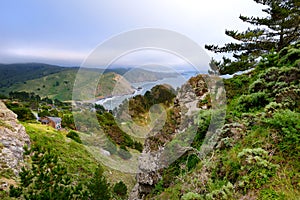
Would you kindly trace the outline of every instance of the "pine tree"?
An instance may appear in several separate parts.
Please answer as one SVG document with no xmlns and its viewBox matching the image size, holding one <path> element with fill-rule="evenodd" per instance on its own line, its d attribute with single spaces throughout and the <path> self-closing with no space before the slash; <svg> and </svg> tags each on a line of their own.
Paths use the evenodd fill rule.
<svg viewBox="0 0 300 200">
<path fill-rule="evenodd" d="M 90 199 L 93 200 L 109 200 L 111 196 L 110 186 L 106 179 L 103 175 L 104 169 L 99 165 L 96 170 L 94 174 L 94 176 L 88 185 L 88 187 L 90 194 Z"/>
<path fill-rule="evenodd" d="M 229 30 L 225 30 L 225 34 L 238 41 L 238 43 L 228 43 L 221 47 L 214 45 L 205 45 L 205 48 L 216 53 L 233 53 L 234 62 L 230 59 L 223 57 L 223 63 L 218 65 L 218 67 L 221 74 L 229 73 L 230 74 L 251 68 L 255 65 L 255 59 L 263 54 L 271 51 L 272 49 L 278 52 L 285 47 L 298 41 L 300 37 L 300 5 L 299 0 L 254 0 L 256 3 L 268 6 L 268 8 L 261 10 L 268 15 L 265 17 L 250 17 L 239 15 L 241 20 L 255 26 L 254 30 L 249 28 L 243 32 Z"/>
<path fill-rule="evenodd" d="M 23 167 L 19 175 L 20 175 L 21 182 L 20 186 L 16 188 L 13 186 L 10 187 L 10 197 L 21 197 L 24 199 L 28 199 L 32 200 L 36 199 L 51 200 L 58 200 L 79 199 L 83 199 L 85 195 L 80 184 L 76 186 L 72 185 L 72 181 L 67 173 L 67 169 L 58 162 L 58 157 L 49 150 L 46 150 L 37 146 L 35 146 L 29 150 L 25 149 L 26 154 L 31 155 L 31 167 L 27 168 Z"/>
</svg>

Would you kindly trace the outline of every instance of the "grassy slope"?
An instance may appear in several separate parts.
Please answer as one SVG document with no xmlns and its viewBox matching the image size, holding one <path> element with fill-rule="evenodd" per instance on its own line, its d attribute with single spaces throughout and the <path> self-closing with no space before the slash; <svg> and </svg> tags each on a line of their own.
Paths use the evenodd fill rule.
<svg viewBox="0 0 300 200">
<path fill-rule="evenodd" d="M 72 98 L 73 87 L 77 72 L 77 69 L 70 69 L 63 71 L 36 79 L 30 80 L 23 82 L 17 83 L 8 88 L 4 89 L 7 95 L 10 91 L 20 91 L 33 92 L 43 97 L 49 96 L 47 97 L 54 99 L 56 98 L 62 101 L 71 100 Z M 112 72 L 110 72 L 103 75 L 100 80 L 98 89 L 97 96 L 105 96 L 110 95 L 111 91 L 113 90 L 116 83 L 115 77 L 119 75 Z M 84 72 L 84 77 L 92 77 L 96 78 L 95 75 L 95 71 L 89 70 Z M 123 91 L 130 90 L 130 86 L 126 83 L 122 83 Z M 81 87 L 86 87 L 90 83 L 91 79 L 87 79 L 86 83 Z M 81 90 L 81 88 L 78 89 Z"/>
<path fill-rule="evenodd" d="M 39 63 L 28 63 L 24 64 L 0 64 L 0 91 L 2 90 L 1 89 L 6 87 L 6 88 L 18 82 L 23 82 L 29 80 L 38 78 L 69 69 L 71 68 L 69 68 Z"/>
<path fill-rule="evenodd" d="M 58 155 L 64 165 L 67 166 L 68 170 L 74 178 L 82 179 L 83 180 L 91 177 L 98 164 L 98 162 L 95 157 L 91 154 L 89 152 L 84 145 L 77 143 L 69 138 L 66 137 L 67 132 L 63 131 L 57 131 L 51 127 L 39 124 L 33 123 L 23 123 L 26 129 L 26 131 L 29 135 L 32 142 L 50 149 Z M 130 174 L 125 174 L 116 170 L 110 168 L 103 165 L 105 170 L 105 174 L 109 182 L 115 183 L 121 180 L 126 184 L 128 188 L 132 188 L 134 184 L 134 176 Z"/>
<path fill-rule="evenodd" d="M 0 92 L 6 95 L 8 95 L 10 91 L 20 91 L 33 92 L 42 97 L 48 96 L 49 98 L 56 99 L 63 101 L 70 100 L 72 99 L 72 95 L 74 83 L 78 70 L 78 68 L 72 68 L 52 67 L 47 65 L 39 67 L 35 66 L 33 67 L 25 65 L 16 65 L 11 70 L 7 70 L 8 65 L 0 66 L 0 71 L 4 76 L 0 82 Z M 126 94 L 134 92 L 127 81 L 128 80 L 132 82 L 145 81 L 152 81 L 160 79 L 164 77 L 171 77 L 176 74 L 159 73 L 138 69 L 131 70 L 123 69 L 125 70 L 117 69 L 109 69 L 103 74 L 99 80 L 96 97 L 100 97 L 109 96 L 113 94 Z M 81 80 L 83 84 L 81 88 L 77 88 L 79 92 L 89 92 L 94 88 L 86 89 L 89 84 L 94 80 L 98 79 L 99 69 L 96 74 L 94 69 L 81 71 L 83 76 L 78 80 Z M 126 79 L 123 78 L 117 73 L 124 74 Z M 9 71 L 9 73 L 4 73 L 5 71 Z M 4 86 L 1 87 L 2 81 Z"/>
</svg>

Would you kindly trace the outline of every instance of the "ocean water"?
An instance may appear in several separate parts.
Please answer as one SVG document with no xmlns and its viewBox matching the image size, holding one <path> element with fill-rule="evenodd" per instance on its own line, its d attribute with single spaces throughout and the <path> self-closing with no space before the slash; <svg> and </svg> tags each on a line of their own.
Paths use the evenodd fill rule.
<svg viewBox="0 0 300 200">
<path fill-rule="evenodd" d="M 176 89 L 180 87 L 188 80 L 193 76 L 197 75 L 200 72 L 193 71 L 189 72 L 185 72 L 181 73 L 176 77 L 166 78 L 156 81 L 149 82 L 151 81 L 144 82 L 132 83 L 130 84 L 135 88 L 141 88 L 140 90 L 136 90 L 134 94 L 131 94 L 119 96 L 115 96 L 107 98 L 102 99 L 96 102 L 96 104 L 98 104 L 103 105 L 105 109 L 112 110 L 120 105 L 124 100 L 140 94 L 143 95 L 148 91 L 152 89 L 154 86 L 162 84 L 167 84 L 171 85 L 174 89 Z"/>
</svg>

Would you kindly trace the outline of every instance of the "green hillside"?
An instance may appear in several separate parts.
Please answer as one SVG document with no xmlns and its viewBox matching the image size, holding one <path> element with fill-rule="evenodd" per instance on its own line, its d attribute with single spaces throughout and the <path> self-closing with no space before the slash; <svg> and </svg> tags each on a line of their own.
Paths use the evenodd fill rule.
<svg viewBox="0 0 300 200">
<path fill-rule="evenodd" d="M 41 97 L 48 97 L 53 99 L 57 99 L 62 101 L 71 100 L 72 96 L 74 82 L 77 74 L 78 69 L 72 69 L 72 68 L 50 75 L 44 76 L 40 78 L 17 83 L 7 88 L 2 89 L 7 96 L 10 91 L 24 91 L 29 93 L 33 92 Z M 121 76 L 113 72 L 103 74 L 101 78 L 98 85 L 99 85 L 96 96 L 109 96 L 113 90 L 117 82 L 117 77 Z M 100 77 L 95 77 L 95 73 L 97 75 L 93 70 L 85 70 L 83 73 L 87 80 L 85 84 L 81 88 L 77 88 L 79 91 L 86 92 L 86 90 L 82 90 L 82 88 L 86 88 L 90 81 L 95 80 Z M 122 86 L 121 90 L 126 93 L 130 93 L 133 91 L 128 83 L 122 82 L 121 86 Z"/>
<path fill-rule="evenodd" d="M 12 92 L 24 91 L 30 93 L 34 93 L 42 97 L 47 97 L 63 101 L 72 100 L 73 85 L 79 68 L 67 68 L 42 64 L 16 64 L 14 65 L 0 65 L 0 77 L 3 76 L 0 82 L 0 93 L 9 96 L 9 92 L 14 91 Z M 161 73 L 149 71 L 141 69 L 120 69 L 117 68 L 113 69 L 108 69 L 104 71 L 101 69 L 86 69 L 81 71 L 81 77 L 87 80 L 81 80 L 84 84 L 79 88 L 76 89 L 82 93 L 92 92 L 93 88 L 89 88 L 88 86 L 91 82 L 99 80 L 96 97 L 102 97 L 109 96 L 113 94 L 116 95 L 132 93 L 134 90 L 127 81 L 133 82 L 154 81 L 167 77 L 173 77 L 177 74 L 171 73 Z M 96 75 L 102 73 L 104 74 L 100 78 Z M 121 78 L 123 76 L 126 78 Z"/>
<path fill-rule="evenodd" d="M 45 64 L 39 63 L 26 63 L 22 64 L 0 64 L 0 92 L 2 93 L 1 89 L 9 87 L 14 84 L 16 83 L 20 83 L 25 82 L 28 80 L 36 79 L 45 76 L 59 72 L 70 69 L 70 68 L 63 67 Z"/>
</svg>

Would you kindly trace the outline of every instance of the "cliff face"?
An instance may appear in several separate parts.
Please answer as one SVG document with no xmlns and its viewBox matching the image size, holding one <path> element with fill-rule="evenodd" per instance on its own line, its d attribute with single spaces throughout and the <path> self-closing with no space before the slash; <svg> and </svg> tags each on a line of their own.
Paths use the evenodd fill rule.
<svg viewBox="0 0 300 200">
<path fill-rule="evenodd" d="M 162 129 L 150 134 L 151 136 L 146 139 L 143 152 L 139 161 L 139 172 L 136 177 L 137 183 L 132 191 L 129 199 L 133 200 L 144 199 L 147 194 L 149 194 L 162 177 L 162 173 L 163 169 L 173 162 L 187 151 L 185 148 L 179 149 L 183 146 L 171 146 L 169 142 L 176 140 L 180 140 L 183 138 L 191 137 L 192 140 L 194 136 L 185 133 L 189 127 L 190 132 L 196 132 L 197 125 L 195 123 L 197 115 L 194 114 L 201 109 L 210 109 L 209 91 L 212 89 L 207 87 L 204 75 L 198 75 L 198 76 L 190 79 L 187 83 L 182 86 L 175 99 L 174 105 L 170 109 L 172 113 Z M 173 154 L 174 149 L 176 149 L 176 155 Z M 208 101 L 203 101 L 208 98 Z"/>
<path fill-rule="evenodd" d="M 0 189 L 5 189 L 8 185 L 7 181 L 15 176 L 20 172 L 23 160 L 23 154 L 24 150 L 23 148 L 25 145 L 30 146 L 30 139 L 25 130 L 24 126 L 20 124 L 17 119 L 17 115 L 7 108 L 4 103 L 0 101 L 0 178 L 1 182 L 0 183 Z"/>
</svg>

